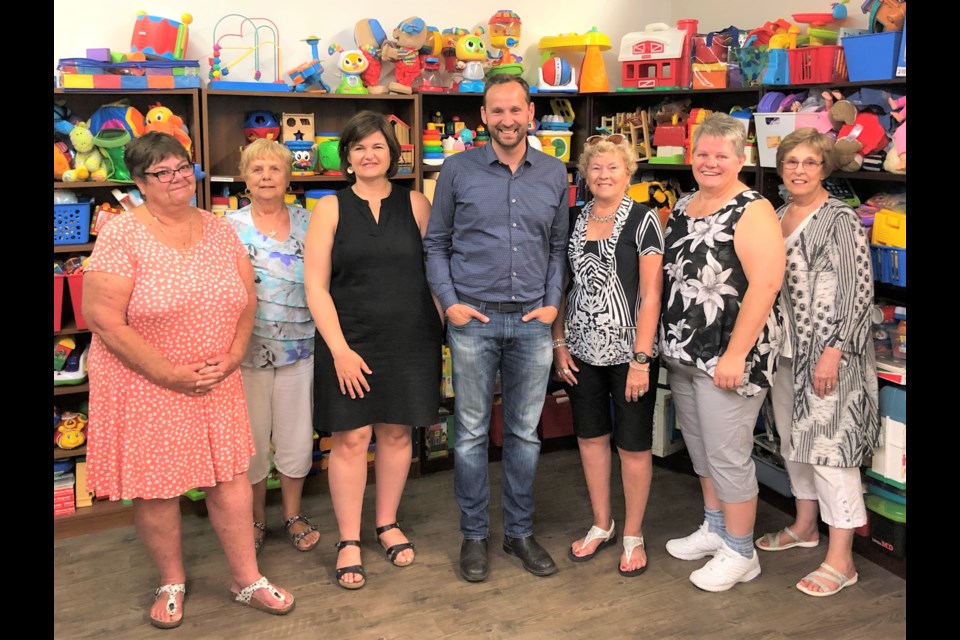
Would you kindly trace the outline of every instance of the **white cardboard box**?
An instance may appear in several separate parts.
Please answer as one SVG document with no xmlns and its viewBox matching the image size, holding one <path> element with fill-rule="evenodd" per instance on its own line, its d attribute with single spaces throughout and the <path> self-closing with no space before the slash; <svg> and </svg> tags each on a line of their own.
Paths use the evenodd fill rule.
<svg viewBox="0 0 960 640">
<path fill-rule="evenodd" d="M 875 472 L 897 483 L 906 484 L 906 425 L 887 416 L 883 416 L 881 420 L 881 446 L 874 451 L 871 468 Z"/>
</svg>

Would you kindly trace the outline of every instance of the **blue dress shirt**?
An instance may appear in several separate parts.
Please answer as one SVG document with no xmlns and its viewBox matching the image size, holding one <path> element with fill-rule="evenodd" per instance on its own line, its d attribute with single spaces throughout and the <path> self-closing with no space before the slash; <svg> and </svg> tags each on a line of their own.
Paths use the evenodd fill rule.
<svg viewBox="0 0 960 640">
<path fill-rule="evenodd" d="M 428 230 L 423 241 L 428 282 L 445 309 L 458 302 L 457 292 L 487 302 L 532 302 L 543 299 L 542 305 L 558 307 L 562 291 L 569 220 L 567 172 L 562 162 L 530 147 L 515 173 L 499 161 L 490 143 L 445 159 L 435 192 Z"/>
</svg>

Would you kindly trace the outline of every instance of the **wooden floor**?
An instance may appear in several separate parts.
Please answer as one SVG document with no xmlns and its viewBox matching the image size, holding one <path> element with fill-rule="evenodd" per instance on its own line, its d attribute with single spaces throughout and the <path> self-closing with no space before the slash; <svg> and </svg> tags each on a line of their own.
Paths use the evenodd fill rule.
<svg viewBox="0 0 960 640">
<path fill-rule="evenodd" d="M 568 545 L 591 525 L 590 509 L 577 451 L 565 450 L 542 454 L 537 481 L 535 527 L 537 538 L 551 553 L 561 569 L 551 577 L 535 578 L 502 551 L 499 487 L 500 463 L 491 463 L 492 507 L 489 579 L 483 583 L 466 583 L 456 572 L 460 541 L 452 471 L 433 473 L 408 481 L 400 521 L 418 549 L 416 563 L 403 569 L 393 567 L 379 550 L 373 536 L 373 487 L 368 488 L 362 539 L 368 583 L 361 591 L 344 591 L 334 581 L 336 528 L 328 494 L 306 496 L 305 511 L 322 530 L 321 544 L 311 553 L 297 553 L 282 532 L 280 505 L 268 506 L 269 536 L 260 558 L 261 572 L 295 594 L 298 606 L 289 616 L 276 617 L 233 603 L 228 597 L 229 578 L 225 559 L 206 517 L 193 514 L 184 517 L 184 552 L 188 575 L 184 623 L 178 630 L 162 631 L 149 626 L 146 613 L 156 584 L 155 573 L 131 526 L 54 541 L 54 638 L 96 638 L 345 638 L 358 639 L 507 638 L 511 639 L 728 638 L 868 638 L 875 640 L 906 637 L 906 581 L 858 555 L 859 583 L 830 598 L 814 598 L 800 593 L 793 585 L 822 561 L 825 547 L 761 554 L 762 575 L 725 593 L 701 592 L 688 581 L 688 574 L 706 561 L 685 562 L 671 558 L 663 548 L 667 539 L 688 534 L 703 520 L 698 480 L 657 460 L 644 530 L 650 569 L 638 578 L 621 578 L 616 571 L 620 546 L 603 551 L 591 562 L 575 564 L 566 557 Z M 787 514 L 761 499 L 758 511 L 757 533 L 777 530 L 791 521 Z M 618 522 L 622 509 L 622 491 L 614 486 L 614 509 Z"/>
</svg>

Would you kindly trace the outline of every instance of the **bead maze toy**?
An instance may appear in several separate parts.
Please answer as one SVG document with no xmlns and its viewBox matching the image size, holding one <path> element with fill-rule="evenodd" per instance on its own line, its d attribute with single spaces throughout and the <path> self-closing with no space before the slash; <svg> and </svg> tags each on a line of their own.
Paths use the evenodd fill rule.
<svg viewBox="0 0 960 640">
<path fill-rule="evenodd" d="M 263 18 L 249 18 L 240 14 L 228 14 L 219 20 L 214 27 L 213 40 L 213 56 L 208 59 L 210 70 L 208 77 L 208 89 L 283 92 L 290 90 L 281 77 L 281 52 L 279 44 L 279 30 L 271 20 Z M 250 56 L 253 56 L 253 82 L 225 80 L 233 67 Z M 262 47 L 272 52 L 271 69 L 273 73 L 273 81 L 261 82 L 263 75 L 261 56 Z M 228 51 L 240 51 L 239 55 L 227 62 L 222 57 Z M 261 37 L 261 32 L 266 32 L 266 37 Z"/>
<path fill-rule="evenodd" d="M 541 63 L 539 89 L 546 91 L 562 91 L 586 93 L 609 92 L 609 84 L 601 52 L 611 49 L 612 45 L 608 36 L 599 32 L 595 26 L 584 34 L 564 34 L 540 38 L 538 48 L 541 52 Z M 584 52 L 579 75 L 580 79 L 578 88 L 576 74 L 571 72 L 571 79 L 563 83 L 562 63 L 550 62 L 551 58 L 563 60 L 556 53 L 575 53 Z M 561 71 L 559 79 L 555 77 L 552 83 L 549 78 L 550 72 L 559 65 Z"/>
<path fill-rule="evenodd" d="M 499 10 L 488 20 L 490 47 L 499 51 L 498 55 L 492 58 L 491 64 L 487 72 L 488 75 L 504 74 L 521 75 L 524 70 L 521 64 L 522 58 L 513 55 L 509 50 L 518 47 L 522 28 L 520 17 L 514 12 L 510 10 Z"/>
</svg>

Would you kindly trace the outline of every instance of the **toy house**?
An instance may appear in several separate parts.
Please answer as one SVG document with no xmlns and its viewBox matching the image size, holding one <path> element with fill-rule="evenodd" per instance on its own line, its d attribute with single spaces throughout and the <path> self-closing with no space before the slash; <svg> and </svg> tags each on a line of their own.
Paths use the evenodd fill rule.
<svg viewBox="0 0 960 640">
<path fill-rule="evenodd" d="M 678 20 L 678 28 L 674 29 L 663 23 L 647 24 L 644 31 L 627 33 L 621 40 L 621 46 L 618 60 L 621 64 L 621 86 L 623 90 L 630 90 L 669 87 L 688 88 L 691 82 L 691 39 L 697 29 L 697 20 Z"/>
</svg>

